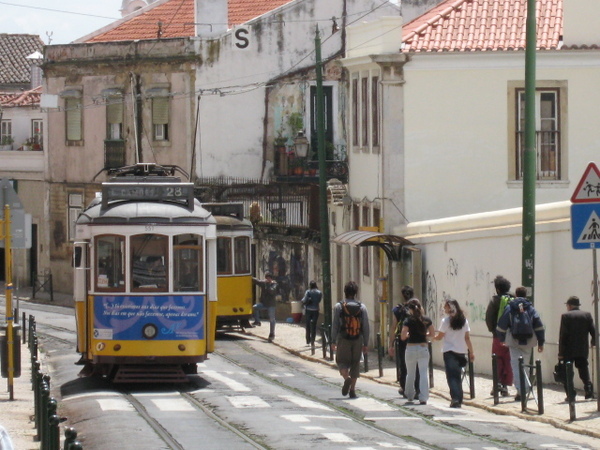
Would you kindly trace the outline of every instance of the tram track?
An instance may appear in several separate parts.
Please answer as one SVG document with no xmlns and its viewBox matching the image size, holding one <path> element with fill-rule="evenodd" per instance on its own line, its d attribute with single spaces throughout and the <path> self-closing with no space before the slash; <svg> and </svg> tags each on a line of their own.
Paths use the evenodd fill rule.
<svg viewBox="0 0 600 450">
<path fill-rule="evenodd" d="M 359 416 L 352 410 L 329 401 L 325 401 L 321 398 L 308 394 L 304 391 L 290 386 L 255 369 L 251 365 L 243 364 L 218 350 L 214 352 L 230 363 L 261 378 L 262 380 L 290 391 L 305 398 L 336 410 L 340 414 L 366 427 L 381 433 L 389 437 L 398 438 L 426 449 L 439 449 L 441 448 L 409 435 L 393 432 Z M 523 445 L 502 441 L 479 434 L 475 434 L 471 431 L 460 426 L 436 420 L 424 414 L 390 401 L 365 394 L 360 395 L 383 403 L 402 412 L 405 416 L 421 420 L 431 427 L 442 432 L 449 432 L 461 436 L 477 437 L 480 441 L 511 450 L 523 449 Z M 255 358 L 260 358 L 272 364 L 290 369 L 290 365 L 275 356 L 258 351 L 249 342 L 240 341 L 236 343 Z M 339 389 L 339 384 L 315 376 L 307 370 L 303 370 L 294 365 L 293 370 L 320 382 L 331 386 L 333 391 Z"/>
</svg>

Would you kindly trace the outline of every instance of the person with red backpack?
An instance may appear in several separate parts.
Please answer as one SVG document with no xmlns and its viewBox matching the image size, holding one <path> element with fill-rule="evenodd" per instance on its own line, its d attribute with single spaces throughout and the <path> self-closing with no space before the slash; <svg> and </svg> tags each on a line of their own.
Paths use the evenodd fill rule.
<svg viewBox="0 0 600 450">
<path fill-rule="evenodd" d="M 356 382 L 360 375 L 360 360 L 362 355 L 367 352 L 369 337 L 369 322 L 367 309 L 356 297 L 358 290 L 357 284 L 353 281 L 349 281 L 344 287 L 345 299 L 337 303 L 334 308 L 331 333 L 332 347 L 336 354 L 336 362 L 340 374 L 344 379 L 342 390 L 343 397 L 349 394 L 349 398 L 357 398 L 356 391 Z"/>
</svg>

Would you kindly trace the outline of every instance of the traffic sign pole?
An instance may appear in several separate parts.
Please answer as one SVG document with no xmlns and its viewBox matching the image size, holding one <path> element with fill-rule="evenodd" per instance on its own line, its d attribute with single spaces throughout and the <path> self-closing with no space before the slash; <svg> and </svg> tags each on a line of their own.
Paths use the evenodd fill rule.
<svg viewBox="0 0 600 450">
<path fill-rule="evenodd" d="M 571 198 L 571 219 L 572 245 L 574 249 L 592 249 L 593 263 L 593 288 L 594 320 L 597 334 L 594 336 L 595 346 L 593 350 L 595 358 L 596 388 L 600 390 L 600 342 L 598 342 L 599 320 L 598 274 L 596 248 L 600 246 L 600 172 L 594 162 L 590 162 L 587 167 Z M 600 411 L 600 396 L 597 391 L 597 411 Z"/>
<path fill-rule="evenodd" d="M 5 276 L 6 284 L 5 288 L 6 308 L 5 316 L 7 321 L 6 334 L 8 363 L 7 368 L 9 400 L 14 400 L 14 360 L 14 352 L 13 319 L 14 321 L 12 306 L 12 261 L 11 236 L 10 225 L 11 221 L 9 204 L 4 206 L 4 221 L 5 259 Z"/>
</svg>

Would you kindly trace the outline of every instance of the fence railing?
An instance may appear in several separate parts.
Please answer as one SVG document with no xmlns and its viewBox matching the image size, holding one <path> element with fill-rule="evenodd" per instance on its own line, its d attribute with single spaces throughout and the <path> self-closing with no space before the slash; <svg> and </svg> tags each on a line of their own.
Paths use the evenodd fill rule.
<svg viewBox="0 0 600 450">
<path fill-rule="evenodd" d="M 40 442 L 40 450 L 60 450 L 60 424 L 68 419 L 58 416 L 57 406 L 57 402 L 50 394 L 50 383 L 51 377 L 47 374 L 43 373 L 41 369 L 41 363 L 38 357 L 38 341 L 36 327 L 36 322 L 34 316 L 30 315 L 27 335 L 28 337 L 28 345 L 31 357 L 31 374 L 32 390 L 34 391 L 35 421 L 36 433 L 35 440 Z M 67 427 L 65 430 L 64 450 L 79 450 L 83 448 L 81 444 L 77 439 L 77 433 L 73 428 Z"/>
</svg>

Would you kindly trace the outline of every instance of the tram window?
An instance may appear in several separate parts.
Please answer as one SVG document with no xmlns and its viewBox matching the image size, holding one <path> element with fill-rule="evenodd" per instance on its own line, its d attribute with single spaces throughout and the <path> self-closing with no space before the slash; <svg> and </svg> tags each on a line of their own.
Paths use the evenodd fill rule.
<svg viewBox="0 0 600 450">
<path fill-rule="evenodd" d="M 191 291 L 200 292 L 204 290 L 203 277 L 203 269 L 202 260 L 203 254 L 202 238 L 197 235 L 189 235 L 179 235 L 174 237 L 174 251 L 173 255 L 175 291 L 189 292 Z"/>
<path fill-rule="evenodd" d="M 131 249 L 132 291 L 167 291 L 169 286 L 167 269 L 168 265 L 168 236 L 152 234 L 143 234 L 131 237 L 130 245 Z"/>
<path fill-rule="evenodd" d="M 236 274 L 250 274 L 250 260 L 249 256 L 250 244 L 250 239 L 245 236 L 240 237 L 236 237 L 234 240 L 234 249 L 235 271 Z"/>
<path fill-rule="evenodd" d="M 221 237 L 217 239 L 217 273 L 221 275 L 226 274 L 232 274 L 232 245 L 231 238 L 227 237 Z"/>
<path fill-rule="evenodd" d="M 99 291 L 125 291 L 124 261 L 124 237 L 113 235 L 103 235 L 96 238 L 96 247 L 95 251 L 96 257 L 96 266 L 97 270 L 96 277 L 96 289 Z"/>
</svg>

